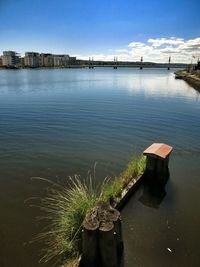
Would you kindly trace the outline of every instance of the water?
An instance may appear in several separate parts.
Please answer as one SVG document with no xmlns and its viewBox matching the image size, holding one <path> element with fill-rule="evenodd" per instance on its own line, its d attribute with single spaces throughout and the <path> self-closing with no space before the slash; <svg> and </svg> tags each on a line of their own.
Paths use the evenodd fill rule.
<svg viewBox="0 0 200 267">
<path fill-rule="evenodd" d="M 76 173 L 86 176 L 88 171 L 97 161 L 97 180 L 101 180 L 107 175 L 113 176 L 118 174 L 125 166 L 134 152 L 139 154 L 153 142 L 163 142 L 175 147 L 170 163 L 171 177 L 165 188 L 166 195 L 150 206 L 152 198 L 146 191 L 145 187 L 141 187 L 122 212 L 124 222 L 123 227 L 125 243 L 125 267 L 186 266 L 198 266 L 200 261 L 199 251 L 200 245 L 199 237 L 200 233 L 200 181 L 199 177 L 200 169 L 200 94 L 183 81 L 174 79 L 173 70 L 151 69 L 140 70 L 128 68 L 114 70 L 110 69 L 98 68 L 93 70 L 85 69 L 77 69 L 0 71 L 0 212 L 1 216 L 0 225 L 0 267 L 37 267 L 42 266 L 38 261 L 41 248 L 38 244 L 28 244 L 36 234 L 41 231 L 41 223 L 35 220 L 36 216 L 40 215 L 37 208 L 30 208 L 25 199 L 45 195 L 46 182 L 31 179 L 31 177 L 43 177 L 58 181 L 62 181 L 70 175 Z"/>
</svg>

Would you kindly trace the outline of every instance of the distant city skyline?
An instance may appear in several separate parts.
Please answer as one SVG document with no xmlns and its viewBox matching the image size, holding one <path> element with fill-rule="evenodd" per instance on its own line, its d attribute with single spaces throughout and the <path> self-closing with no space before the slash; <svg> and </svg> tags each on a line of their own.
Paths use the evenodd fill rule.
<svg viewBox="0 0 200 267">
<path fill-rule="evenodd" d="M 145 61 L 160 62 L 166 62 L 171 55 L 172 62 L 183 63 L 188 63 L 200 57 L 200 18 L 199 14 L 200 2 L 196 0 L 171 0 L 167 1 L 163 0 L 158 1 L 154 0 L 132 1 L 113 0 L 109 1 L 103 0 L 99 2 L 88 0 L 83 1 L 79 0 L 69 1 L 59 0 L 55 1 L 39 0 L 32 1 L 24 0 L 9 0 L 0 2 L 0 55 L 6 50 L 13 50 L 23 54 L 28 51 L 41 52 L 39 53 L 69 54 L 80 59 L 87 59 L 92 56 L 96 60 L 112 60 L 117 56 L 120 61 L 138 61 L 142 55 Z"/>
</svg>

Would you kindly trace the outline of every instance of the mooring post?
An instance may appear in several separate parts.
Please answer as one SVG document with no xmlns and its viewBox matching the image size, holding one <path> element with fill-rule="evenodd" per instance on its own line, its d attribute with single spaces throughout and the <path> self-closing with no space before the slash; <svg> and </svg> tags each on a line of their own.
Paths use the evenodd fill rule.
<svg viewBox="0 0 200 267">
<path fill-rule="evenodd" d="M 119 267 L 119 263 L 123 248 L 123 242 L 121 224 L 121 219 L 119 211 L 111 207 L 109 203 L 105 202 L 101 202 L 94 208 L 88 212 L 83 223 L 82 238 L 82 255 L 81 266 L 86 267 Z"/>
<path fill-rule="evenodd" d="M 121 254 L 122 255 L 124 247 L 123 241 L 122 228 L 122 220 L 120 216 L 119 217 L 115 222 L 114 220 L 114 228 L 116 235 L 117 251 L 118 258 L 120 258 Z"/>
<path fill-rule="evenodd" d="M 154 143 L 146 149 L 143 153 L 147 158 L 146 166 L 146 170 L 145 172 L 148 177 L 155 181 L 163 182 L 167 182 L 166 181 L 169 175 L 169 170 L 168 166 L 169 162 L 169 156 L 173 149 L 174 148 L 170 146 L 165 144 L 159 143 Z"/>
<path fill-rule="evenodd" d="M 114 230 L 114 226 L 113 222 L 103 222 L 100 227 L 99 230 L 99 245 L 101 261 L 101 266 L 104 267 L 118 267 L 117 245 L 116 234 L 116 233 Z"/>
<path fill-rule="evenodd" d="M 82 238 L 82 257 L 81 266 L 88 267 L 94 267 L 98 266 L 98 256 L 99 252 L 98 237 L 99 219 L 98 221 L 98 209 L 94 208 L 87 214 L 83 223 Z"/>
</svg>

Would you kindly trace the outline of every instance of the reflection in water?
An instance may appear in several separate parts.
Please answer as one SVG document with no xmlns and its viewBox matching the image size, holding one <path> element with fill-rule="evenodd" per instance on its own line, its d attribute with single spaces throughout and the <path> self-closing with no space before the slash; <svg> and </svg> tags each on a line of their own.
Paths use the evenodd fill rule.
<svg viewBox="0 0 200 267">
<path fill-rule="evenodd" d="M 181 97 L 193 99 L 195 97 L 197 101 L 199 99 L 195 96 L 199 97 L 200 93 L 199 92 L 195 90 L 191 90 L 191 88 L 185 81 L 179 80 L 175 83 L 174 80 L 174 75 L 173 73 L 169 73 L 165 75 L 159 75 L 159 72 L 157 77 L 148 75 L 147 74 L 144 78 L 144 75 L 134 75 L 128 79 L 126 80 L 127 86 L 127 87 L 131 93 L 131 94 L 140 93 L 142 88 L 142 93 L 147 97 L 172 97 L 176 96 L 177 97 Z"/>
<path fill-rule="evenodd" d="M 1 78 L 0 85 L 1 89 L 0 94 L 9 92 L 14 92 L 17 94 L 25 94 L 36 93 L 44 91 L 46 93 L 56 90 L 57 91 L 65 89 L 69 89 L 78 90 L 77 85 L 81 88 L 83 84 L 88 85 L 88 89 L 93 90 L 95 86 L 100 89 L 110 88 L 112 87 L 118 90 L 127 90 L 132 94 L 142 94 L 146 97 L 174 97 L 187 98 L 199 100 L 200 92 L 191 89 L 191 87 L 185 81 L 179 80 L 175 80 L 173 70 L 169 72 L 165 72 L 164 70 L 145 69 L 141 71 L 137 69 L 120 69 L 116 72 L 108 68 L 98 68 L 92 71 L 82 69 L 72 70 L 74 69 L 64 70 L 19 70 L 1 71 Z"/>
<path fill-rule="evenodd" d="M 147 181 L 144 182 L 142 194 L 139 200 L 142 204 L 149 207 L 158 209 L 160 205 L 164 199 L 166 195 L 166 192 L 165 187 L 166 183 L 153 183 L 150 181 L 145 180 Z"/>
</svg>

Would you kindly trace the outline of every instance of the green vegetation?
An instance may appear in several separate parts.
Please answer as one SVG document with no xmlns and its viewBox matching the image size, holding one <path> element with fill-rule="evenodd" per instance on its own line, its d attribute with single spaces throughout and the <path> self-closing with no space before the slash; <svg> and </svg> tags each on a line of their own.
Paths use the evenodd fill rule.
<svg viewBox="0 0 200 267">
<path fill-rule="evenodd" d="M 67 188 L 59 189 L 51 189 L 47 197 L 42 200 L 42 209 L 47 215 L 45 218 L 50 220 L 49 230 L 46 231 L 38 236 L 37 239 L 45 241 L 45 248 L 43 252 L 44 255 L 41 261 L 46 262 L 50 260 L 54 260 L 58 258 L 63 258 L 70 259 L 77 256 L 78 246 L 78 242 L 80 238 L 80 231 L 82 223 L 88 210 L 95 206 L 97 202 L 101 199 L 101 196 L 93 189 L 92 184 L 92 179 L 90 178 L 88 182 L 84 182 L 80 180 L 80 177 L 76 175 L 70 179 L 70 183 Z"/>
<path fill-rule="evenodd" d="M 146 157 L 144 156 L 140 157 L 139 159 L 135 156 L 133 156 L 126 169 L 117 177 L 110 183 L 105 185 L 104 187 L 103 194 L 103 198 L 106 202 L 109 199 L 120 196 L 121 193 L 124 188 L 128 185 L 131 180 L 136 179 L 144 172 L 146 164 Z"/>
<path fill-rule="evenodd" d="M 144 156 L 139 159 L 133 157 L 126 170 L 118 177 L 112 181 L 104 180 L 104 181 L 100 189 L 94 189 L 92 183 L 92 177 L 89 178 L 87 182 L 81 180 L 79 176 L 70 177 L 70 185 L 66 188 L 58 187 L 58 189 L 51 189 L 47 197 L 42 200 L 42 209 L 48 215 L 44 217 L 51 222 L 46 231 L 38 236 L 37 239 L 45 241 L 45 246 L 41 261 L 46 262 L 52 260 L 56 260 L 63 259 L 63 261 L 67 261 L 67 266 L 75 266 L 76 261 L 72 261 L 73 258 L 77 259 L 79 255 L 78 255 L 82 223 L 88 211 L 96 205 L 101 200 L 107 201 L 111 198 L 116 197 L 127 184 L 134 178 L 136 178 L 143 173 L 145 166 L 145 160 Z"/>
</svg>

